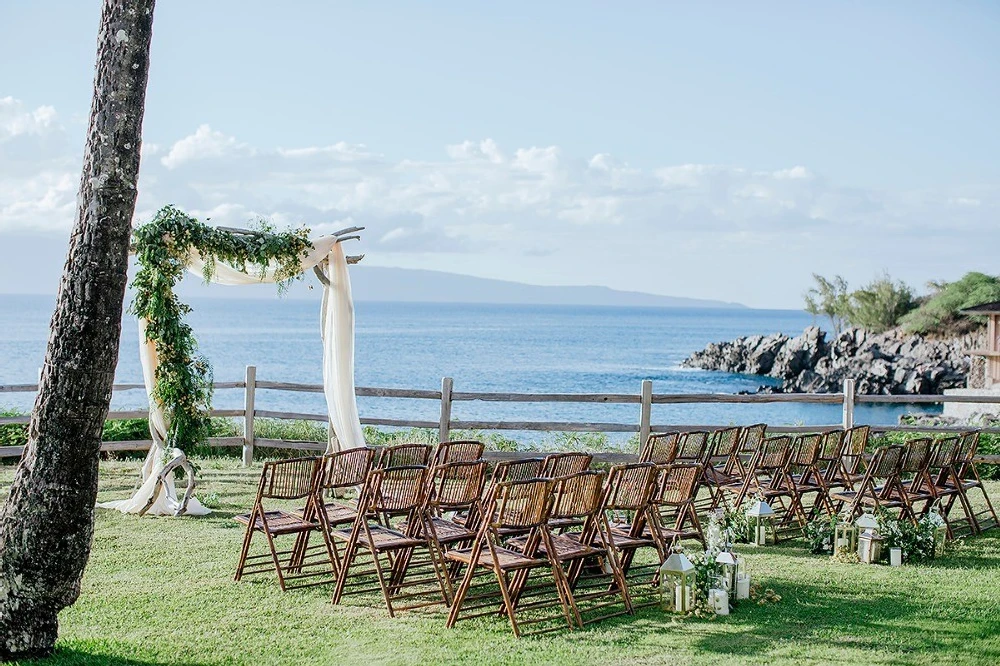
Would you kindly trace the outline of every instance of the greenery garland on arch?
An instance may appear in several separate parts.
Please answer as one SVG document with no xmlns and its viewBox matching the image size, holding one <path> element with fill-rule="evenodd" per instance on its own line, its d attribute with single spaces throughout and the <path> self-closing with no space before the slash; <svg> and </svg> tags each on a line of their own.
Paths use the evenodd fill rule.
<svg viewBox="0 0 1000 666">
<path fill-rule="evenodd" d="M 196 249 L 205 261 L 205 280 L 211 280 L 216 261 L 222 261 L 242 271 L 275 269 L 280 294 L 300 273 L 301 258 L 312 248 L 306 228 L 278 233 L 262 219 L 251 232 L 237 233 L 208 226 L 172 205 L 167 205 L 158 211 L 151 221 L 134 229 L 132 249 L 138 260 L 138 270 L 132 284 L 134 296 L 129 312 L 146 320 L 146 340 L 154 343 L 159 360 L 152 397 L 162 404 L 169 426 L 166 438 L 168 447 L 186 448 L 206 441 L 210 433 L 210 415 L 212 392 L 212 376 L 210 362 L 199 354 L 194 332 L 183 319 L 192 309 L 177 298 L 173 289 L 183 276 L 190 252 Z"/>
</svg>

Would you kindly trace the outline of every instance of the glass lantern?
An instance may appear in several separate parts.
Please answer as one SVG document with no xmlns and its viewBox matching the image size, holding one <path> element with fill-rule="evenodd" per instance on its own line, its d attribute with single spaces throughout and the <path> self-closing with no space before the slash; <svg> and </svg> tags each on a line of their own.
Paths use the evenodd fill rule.
<svg viewBox="0 0 1000 666">
<path fill-rule="evenodd" d="M 870 514 L 863 514 L 854 524 L 861 529 L 858 539 L 858 556 L 861 562 L 871 564 L 876 563 L 880 561 L 884 539 L 880 534 L 878 530 L 878 523 L 874 516 Z"/>
<path fill-rule="evenodd" d="M 747 510 L 746 515 L 752 519 L 753 535 L 753 542 L 760 547 L 768 544 L 768 529 L 774 536 L 774 511 L 765 500 L 758 500 Z"/>
<path fill-rule="evenodd" d="M 857 552 L 859 529 L 848 516 L 843 516 L 836 524 L 834 530 L 834 556 L 843 556 L 844 554 Z"/>
<path fill-rule="evenodd" d="M 934 531 L 934 557 L 937 558 L 943 556 L 946 548 L 948 533 L 947 526 L 942 524 L 936 527 Z"/>
<path fill-rule="evenodd" d="M 664 561 L 659 570 L 659 584 L 661 608 L 665 611 L 671 611 L 677 613 L 688 613 L 693 607 L 697 573 L 695 567 L 684 553 L 674 552 Z"/>
<path fill-rule="evenodd" d="M 732 596 L 736 587 L 737 574 L 740 563 L 739 559 L 734 553 L 727 551 L 721 551 L 716 557 L 715 562 L 723 567 L 721 577 L 724 587 Z"/>
</svg>

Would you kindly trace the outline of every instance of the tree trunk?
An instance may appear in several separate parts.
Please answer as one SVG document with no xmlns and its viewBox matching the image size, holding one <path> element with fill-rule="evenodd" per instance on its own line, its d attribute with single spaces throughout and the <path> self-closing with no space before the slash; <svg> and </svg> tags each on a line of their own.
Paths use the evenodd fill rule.
<svg viewBox="0 0 1000 666">
<path fill-rule="evenodd" d="M 57 636 L 57 612 L 76 601 L 92 542 L 101 434 L 109 407 L 118 353 L 132 219 L 134 213 L 154 0 L 104 0 L 98 43 L 94 91 L 77 210 L 50 331 L 46 355 L 29 430 L 29 439 L 0 519 L 0 659 L 41 656 L 51 652 Z"/>
</svg>

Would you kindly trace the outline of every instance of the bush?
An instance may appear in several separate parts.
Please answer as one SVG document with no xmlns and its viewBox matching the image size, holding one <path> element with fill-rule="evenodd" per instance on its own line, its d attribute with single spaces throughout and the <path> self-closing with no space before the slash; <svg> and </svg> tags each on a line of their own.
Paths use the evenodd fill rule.
<svg viewBox="0 0 1000 666">
<path fill-rule="evenodd" d="M 862 288 L 851 293 L 848 319 L 852 325 L 877 333 L 896 327 L 903 316 L 913 310 L 916 306 L 912 289 L 901 281 L 893 281 L 887 274 Z"/>
<path fill-rule="evenodd" d="M 956 282 L 948 283 L 933 283 L 929 285 L 934 291 L 919 308 L 905 316 L 901 322 L 906 331 L 913 333 L 947 334 L 967 332 L 980 326 L 983 321 L 981 317 L 968 317 L 958 314 L 961 310 L 981 304 L 1000 300 L 1000 278 L 977 272 L 970 272 Z"/>
<path fill-rule="evenodd" d="M 0 446 L 24 446 L 27 442 L 28 424 L 9 424 L 7 425 L 0 425 Z M 11 417 L 22 416 L 22 413 L 11 409 L 0 409 L 0 417 Z"/>
</svg>

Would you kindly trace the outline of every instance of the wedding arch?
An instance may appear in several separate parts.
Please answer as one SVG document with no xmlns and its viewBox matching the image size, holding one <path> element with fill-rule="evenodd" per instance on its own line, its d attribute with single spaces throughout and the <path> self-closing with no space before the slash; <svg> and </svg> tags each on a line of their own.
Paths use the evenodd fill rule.
<svg viewBox="0 0 1000 666">
<path fill-rule="evenodd" d="M 194 332 L 183 318 L 191 309 L 178 299 L 173 289 L 187 271 L 200 275 L 208 282 L 226 285 L 276 284 L 280 293 L 301 274 L 313 268 L 323 287 L 320 334 L 323 344 L 323 383 L 332 431 L 327 451 L 365 446 L 357 407 L 354 382 L 354 314 L 348 265 L 361 259 L 344 255 L 342 241 L 361 238 L 355 234 L 364 227 L 350 227 L 328 236 L 309 238 L 307 229 L 279 232 L 262 222 L 253 230 L 209 226 L 173 206 L 165 206 L 148 223 L 134 229 L 132 249 L 139 267 L 132 285 L 135 293 L 130 312 L 138 317 L 140 358 L 149 405 L 149 427 L 152 443 L 142 468 L 141 485 L 131 498 L 98 505 L 128 513 L 162 515 L 203 515 L 211 512 L 192 496 L 193 484 L 178 500 L 172 470 L 183 466 L 192 480 L 192 471 L 182 451 L 207 440 L 211 430 L 212 373 L 209 361 L 198 353 Z"/>
</svg>

